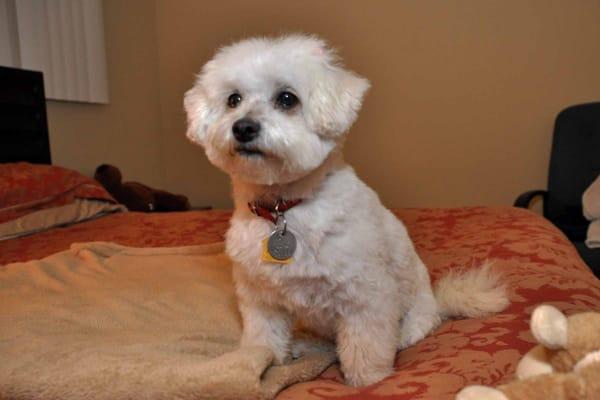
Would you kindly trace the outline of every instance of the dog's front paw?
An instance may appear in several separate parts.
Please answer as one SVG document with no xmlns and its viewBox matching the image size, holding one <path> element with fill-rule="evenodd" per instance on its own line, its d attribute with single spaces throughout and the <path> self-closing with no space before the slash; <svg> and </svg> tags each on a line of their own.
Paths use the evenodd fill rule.
<svg viewBox="0 0 600 400">
<path fill-rule="evenodd" d="M 304 338 L 298 339 L 293 341 L 291 349 L 291 354 L 293 359 L 297 359 L 304 356 L 312 354 L 317 353 L 335 352 L 335 345 L 331 342 L 321 339 L 311 337 L 309 338 Z"/>
<path fill-rule="evenodd" d="M 269 347 L 273 354 L 273 364 L 276 365 L 283 365 L 289 363 L 291 360 L 291 355 L 288 348 L 283 347 L 273 346 L 269 346 Z"/>
<path fill-rule="evenodd" d="M 290 362 L 291 361 L 291 357 L 287 356 L 289 355 L 279 356 L 275 355 L 274 359 L 273 360 L 273 365 L 278 366 L 286 364 Z"/>
<path fill-rule="evenodd" d="M 291 358 L 289 354 L 285 349 L 275 348 L 261 344 L 249 344 L 245 343 L 240 346 L 241 349 L 248 348 L 257 348 L 264 349 L 265 352 L 271 352 L 273 356 L 272 357 L 272 365 L 281 365 L 285 364 L 289 362 Z"/>
<path fill-rule="evenodd" d="M 351 386 L 358 387 L 367 386 L 378 382 L 382 380 L 393 373 L 393 368 L 387 369 L 377 369 L 369 371 L 344 371 L 344 375 L 346 383 Z"/>
</svg>

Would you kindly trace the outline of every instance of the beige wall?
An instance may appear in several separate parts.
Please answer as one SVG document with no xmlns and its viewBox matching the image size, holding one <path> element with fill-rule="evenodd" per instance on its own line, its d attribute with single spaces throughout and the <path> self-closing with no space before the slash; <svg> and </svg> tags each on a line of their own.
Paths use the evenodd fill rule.
<svg viewBox="0 0 600 400">
<path fill-rule="evenodd" d="M 389 206 L 451 206 L 481 204 L 509 204 L 520 191 L 545 186 L 553 117 L 566 105 L 600 99 L 600 2 L 591 0 L 531 1 L 309 1 L 292 2 L 232 0 L 219 2 L 156 0 L 155 7 L 139 7 L 133 2 L 106 2 L 107 40 L 110 58 L 111 106 L 85 114 L 79 106 L 51 105 L 52 146 L 65 151 L 60 158 L 87 166 L 101 154 L 104 160 L 126 165 L 136 179 L 159 176 L 167 189 L 188 194 L 196 205 L 230 206 L 228 179 L 207 162 L 201 150 L 184 139 L 185 122 L 181 97 L 193 80 L 193 76 L 218 46 L 245 36 L 296 31 L 317 33 L 338 47 L 348 66 L 370 79 L 373 85 L 347 143 L 347 159 Z M 105 121 L 106 127 L 94 126 L 91 134 L 81 127 L 87 122 Z M 77 150 L 84 142 L 99 146 L 80 155 Z M 121 138 L 126 144 L 102 145 L 107 137 Z M 157 55 L 151 52 L 154 39 Z M 148 18 L 155 12 L 155 23 Z M 57 142 L 56 135 L 65 135 Z"/>
<path fill-rule="evenodd" d="M 158 64 L 156 43 L 155 8 L 148 0 L 105 0 L 103 4 L 109 87 L 110 105 L 48 101 L 48 116 L 53 163 L 79 170 L 91 176 L 98 165 L 105 162 L 112 163 L 120 167 L 127 180 L 138 180 L 153 185 L 163 185 L 163 167 L 161 147 L 162 139 L 159 118 Z"/>
</svg>

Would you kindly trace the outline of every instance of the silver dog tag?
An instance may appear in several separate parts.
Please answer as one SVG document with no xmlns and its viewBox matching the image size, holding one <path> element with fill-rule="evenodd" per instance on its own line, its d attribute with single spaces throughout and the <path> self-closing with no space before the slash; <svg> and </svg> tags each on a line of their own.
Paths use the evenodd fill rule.
<svg viewBox="0 0 600 400">
<path fill-rule="evenodd" d="M 295 236 L 288 229 L 277 229 L 270 234 L 267 244 L 267 249 L 269 253 L 274 259 L 283 261 L 291 258 L 294 254 L 297 246 L 297 242 Z"/>
</svg>

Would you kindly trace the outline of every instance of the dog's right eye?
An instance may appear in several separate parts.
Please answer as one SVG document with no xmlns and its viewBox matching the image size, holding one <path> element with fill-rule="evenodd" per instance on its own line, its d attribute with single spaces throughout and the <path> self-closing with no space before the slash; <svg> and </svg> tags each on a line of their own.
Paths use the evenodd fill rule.
<svg viewBox="0 0 600 400">
<path fill-rule="evenodd" d="M 227 103 L 228 107 L 233 108 L 235 108 L 241 103 L 242 99 L 241 95 L 237 93 L 232 93 L 228 98 Z"/>
<path fill-rule="evenodd" d="M 293 93 L 286 91 L 282 91 L 277 97 L 275 101 L 275 106 L 283 110 L 289 110 L 295 107 L 299 103 L 299 99 Z"/>
</svg>

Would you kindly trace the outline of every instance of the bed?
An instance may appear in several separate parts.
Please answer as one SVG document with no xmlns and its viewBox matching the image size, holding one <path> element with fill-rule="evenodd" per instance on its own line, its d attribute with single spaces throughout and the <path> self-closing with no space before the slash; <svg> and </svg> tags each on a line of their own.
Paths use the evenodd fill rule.
<svg viewBox="0 0 600 400">
<path fill-rule="evenodd" d="M 567 238 L 547 221 L 532 212 L 510 207 L 465 207 L 448 209 L 411 209 L 395 210 L 396 214 L 406 225 L 421 257 L 428 267 L 434 281 L 449 269 L 474 266 L 489 261 L 502 273 L 510 288 L 511 305 L 503 312 L 485 319 L 448 321 L 421 342 L 397 354 L 394 374 L 380 382 L 365 388 L 345 387 L 338 365 L 332 365 L 316 379 L 290 386 L 276 395 L 278 400 L 357 399 L 453 399 L 456 392 L 468 384 L 496 385 L 512 380 L 518 359 L 535 344 L 528 327 L 529 316 L 537 304 L 549 302 L 568 314 L 591 309 L 600 310 L 600 282 L 584 264 Z M 223 240 L 231 213 L 227 210 L 218 210 L 165 213 L 141 213 L 112 209 L 112 211 L 0 241 L 0 265 L 41 258 L 66 249 L 74 242 L 103 241 L 138 247 L 180 246 L 213 243 Z M 60 170 L 62 174 L 70 175 L 69 185 L 90 185 L 93 190 L 78 194 L 68 190 L 69 196 L 58 196 L 54 193 L 33 194 L 47 200 L 35 203 L 30 197 L 32 190 L 20 189 L 25 186 L 34 189 L 40 185 L 13 179 L 0 182 L 0 203 L 9 191 L 20 191 L 23 198 L 18 201 L 30 204 L 11 216 L 15 218 L 26 216 L 28 211 L 37 212 L 62 206 L 76 198 L 86 198 L 114 205 L 114 200 L 108 195 L 100 192 L 89 179 L 69 170 Z M 54 170 L 47 146 L 38 146 L 35 154 L 22 154 L 1 160 L 14 168 L 27 170 L 31 182 L 38 168 Z M 30 163 L 14 164 L 15 160 L 47 163 L 36 166 Z M 43 126 L 39 133 L 30 133 L 34 139 L 39 135 L 48 135 Z M 15 207 L 14 197 L 9 207 Z"/>
</svg>

